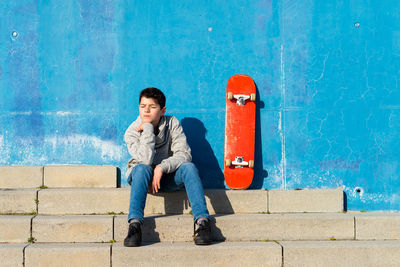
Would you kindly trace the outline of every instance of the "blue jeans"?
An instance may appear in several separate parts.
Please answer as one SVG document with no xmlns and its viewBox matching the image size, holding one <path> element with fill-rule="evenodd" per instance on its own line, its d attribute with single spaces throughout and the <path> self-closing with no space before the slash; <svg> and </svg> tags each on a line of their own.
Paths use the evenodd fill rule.
<svg viewBox="0 0 400 267">
<path fill-rule="evenodd" d="M 169 174 L 164 174 L 161 180 L 160 185 L 162 191 L 174 191 L 181 190 L 185 188 L 191 205 L 195 222 L 199 218 L 203 217 L 208 218 L 209 214 L 206 205 L 203 188 L 196 166 L 192 163 L 184 163 L 178 168 L 176 172 Z M 130 202 L 128 220 L 133 219 L 137 219 L 142 223 L 144 220 L 144 211 L 148 189 L 149 184 L 153 176 L 153 168 L 147 165 L 139 164 L 132 170 L 128 178 L 128 183 L 131 183 L 131 187 Z"/>
</svg>

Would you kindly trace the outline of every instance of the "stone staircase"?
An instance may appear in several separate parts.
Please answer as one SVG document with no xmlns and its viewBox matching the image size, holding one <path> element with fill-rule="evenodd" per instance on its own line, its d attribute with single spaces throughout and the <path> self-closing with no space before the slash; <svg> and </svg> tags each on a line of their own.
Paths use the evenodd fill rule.
<svg viewBox="0 0 400 267">
<path fill-rule="evenodd" d="M 385 212 L 343 212 L 344 197 L 342 189 L 268 190 L 205 190 L 208 208 L 212 215 L 214 244 L 209 246 L 195 246 L 192 239 L 193 227 L 190 205 L 184 192 L 148 195 L 145 213 L 146 217 L 143 232 L 144 245 L 137 248 L 126 248 L 121 244 L 128 230 L 127 217 L 130 188 L 117 188 L 117 168 L 110 166 L 48 166 L 42 167 L 15 166 L 0 168 L 0 266 L 194 266 L 400 266 L 400 214 Z"/>
</svg>

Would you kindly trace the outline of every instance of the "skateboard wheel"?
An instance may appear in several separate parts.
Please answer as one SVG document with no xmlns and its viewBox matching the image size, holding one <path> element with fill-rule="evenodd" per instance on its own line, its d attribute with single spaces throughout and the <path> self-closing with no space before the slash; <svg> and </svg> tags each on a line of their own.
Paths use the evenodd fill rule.
<svg viewBox="0 0 400 267">
<path fill-rule="evenodd" d="M 233 99 L 233 93 L 232 92 L 228 92 L 227 97 L 230 101 L 231 100 Z"/>
<path fill-rule="evenodd" d="M 225 165 L 228 167 L 230 167 L 232 162 L 231 163 L 231 159 L 226 159 L 225 161 Z"/>
<path fill-rule="evenodd" d="M 256 94 L 254 93 L 253 92 L 250 96 L 250 100 L 253 101 L 257 100 L 256 99 Z"/>
<path fill-rule="evenodd" d="M 249 166 L 250 168 L 254 168 L 254 161 L 252 160 L 249 161 Z"/>
</svg>

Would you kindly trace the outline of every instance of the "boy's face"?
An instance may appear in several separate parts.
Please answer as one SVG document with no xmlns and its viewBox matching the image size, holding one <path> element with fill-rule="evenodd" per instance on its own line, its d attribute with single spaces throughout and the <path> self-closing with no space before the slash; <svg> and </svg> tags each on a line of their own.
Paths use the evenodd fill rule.
<svg viewBox="0 0 400 267">
<path fill-rule="evenodd" d="M 166 108 L 161 109 L 160 106 L 155 99 L 151 98 L 142 97 L 140 101 L 139 108 L 140 117 L 144 123 L 152 123 L 155 127 L 159 124 L 160 119 L 164 114 L 166 112 Z"/>
</svg>

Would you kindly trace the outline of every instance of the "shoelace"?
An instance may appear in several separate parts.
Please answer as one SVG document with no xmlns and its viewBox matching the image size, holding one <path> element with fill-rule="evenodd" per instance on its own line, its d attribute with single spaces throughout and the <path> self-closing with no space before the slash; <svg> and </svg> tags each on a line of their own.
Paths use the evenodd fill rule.
<svg viewBox="0 0 400 267">
<path fill-rule="evenodd" d="M 138 233 L 138 231 L 137 227 L 134 226 L 136 225 L 132 224 L 129 226 L 129 233 L 132 235 L 136 233 Z"/>
<path fill-rule="evenodd" d="M 196 231 L 196 224 L 194 224 L 194 235 L 193 235 L 194 237 L 199 233 L 202 231 L 207 231 L 209 229 L 209 225 L 208 225 L 205 223 L 200 223 L 202 224 L 198 224 L 198 228 Z"/>
</svg>

